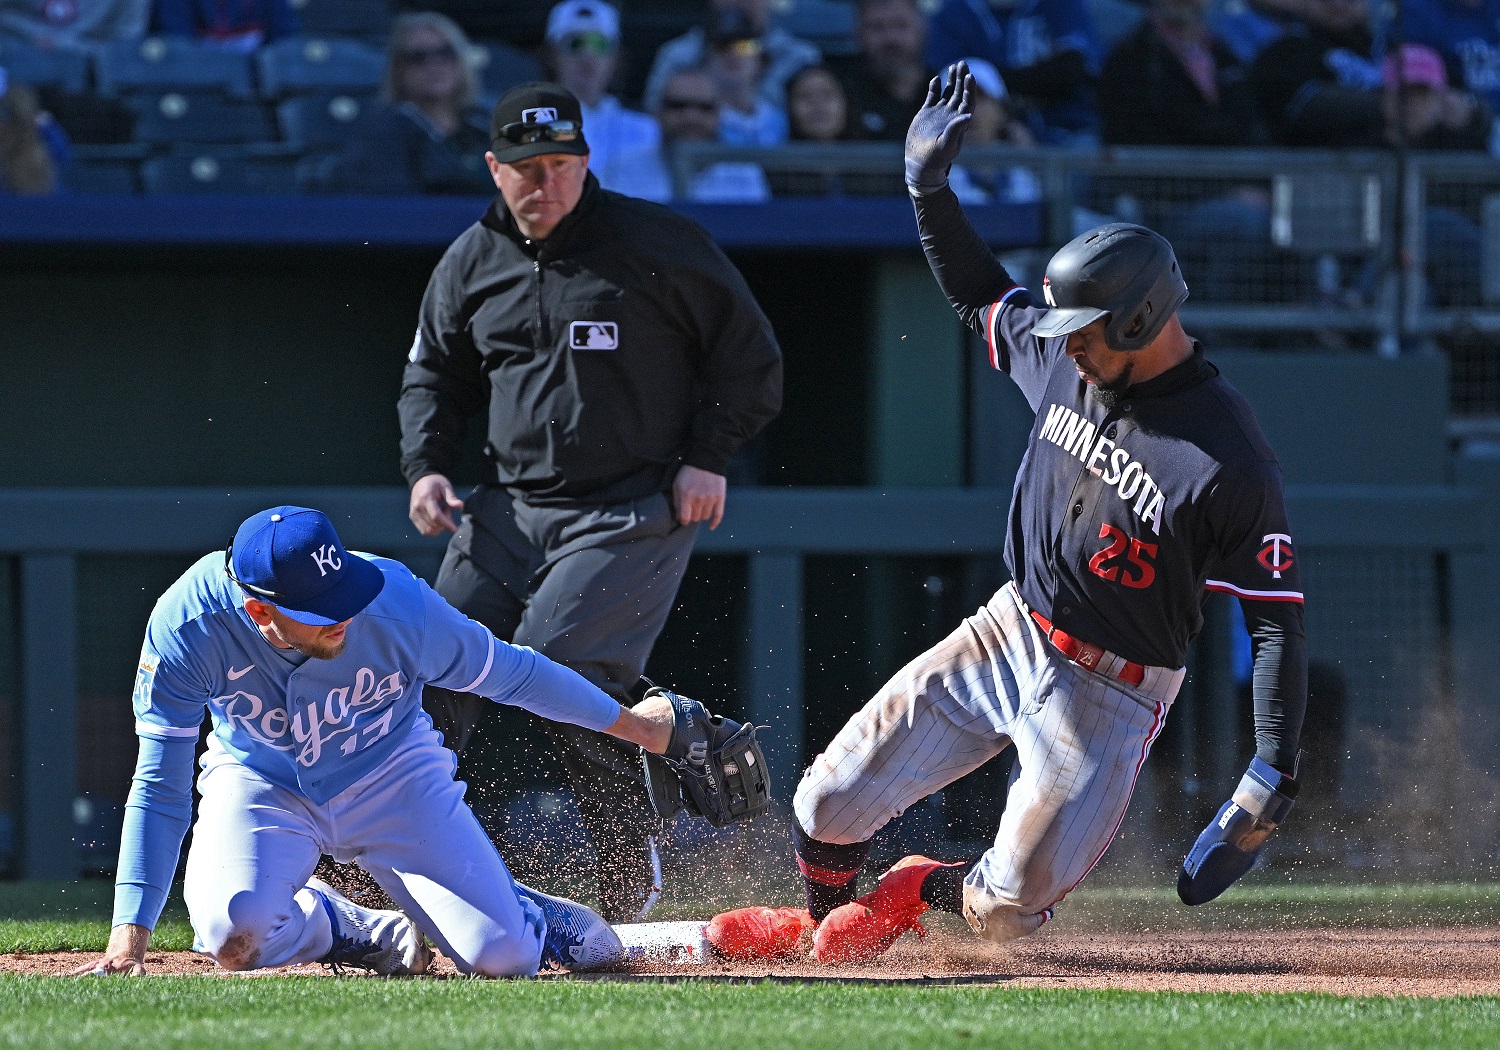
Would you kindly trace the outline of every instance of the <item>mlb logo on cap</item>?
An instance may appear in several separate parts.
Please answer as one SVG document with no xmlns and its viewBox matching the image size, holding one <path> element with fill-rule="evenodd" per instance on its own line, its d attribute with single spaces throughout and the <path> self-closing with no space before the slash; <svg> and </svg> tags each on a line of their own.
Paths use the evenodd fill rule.
<svg viewBox="0 0 1500 1050">
<path fill-rule="evenodd" d="M 538 124 L 549 123 L 558 119 L 557 108 L 549 107 L 534 108 L 524 109 L 521 114 L 522 123 L 534 123 Z"/>
</svg>

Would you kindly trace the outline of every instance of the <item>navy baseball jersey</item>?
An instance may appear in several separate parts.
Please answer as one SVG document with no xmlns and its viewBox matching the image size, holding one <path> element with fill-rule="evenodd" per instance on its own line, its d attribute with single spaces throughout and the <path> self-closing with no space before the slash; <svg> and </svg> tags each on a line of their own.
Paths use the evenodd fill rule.
<svg viewBox="0 0 1500 1050">
<path fill-rule="evenodd" d="M 1045 311 L 1017 286 L 981 313 L 992 364 L 1010 375 L 1037 414 L 1016 482 L 1007 537 L 1006 561 L 1023 599 L 1064 631 L 1144 665 L 1181 668 L 1189 643 L 1202 626 L 1201 607 L 1206 589 L 1227 592 L 1249 600 L 1301 603 L 1302 593 L 1277 460 L 1247 404 L 1196 346 L 1192 357 L 1159 376 L 1134 386 L 1111 407 L 1080 375 L 1065 351 L 1067 338 L 1039 339 L 1030 332 Z"/>
</svg>

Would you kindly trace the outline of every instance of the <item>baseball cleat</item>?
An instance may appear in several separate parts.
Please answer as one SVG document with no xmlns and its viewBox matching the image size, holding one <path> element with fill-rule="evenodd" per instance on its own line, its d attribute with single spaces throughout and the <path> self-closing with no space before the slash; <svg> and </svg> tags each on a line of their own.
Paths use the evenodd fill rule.
<svg viewBox="0 0 1500 1050">
<path fill-rule="evenodd" d="M 875 890 L 832 911 L 818 926 L 814 934 L 812 956 L 818 962 L 835 965 L 847 965 L 871 961 L 886 951 L 903 934 L 915 928 L 923 937 L 926 932 L 917 919 L 930 908 L 920 895 L 922 883 L 930 872 L 939 867 L 952 867 L 958 864 L 945 864 L 920 855 L 913 855 L 901 859 L 882 875 Z"/>
<path fill-rule="evenodd" d="M 708 941 L 720 954 L 729 959 L 740 961 L 774 960 L 805 953 L 801 939 L 817 925 L 806 909 L 755 907 L 746 907 L 717 914 L 707 925 L 705 933 Z"/>
<path fill-rule="evenodd" d="M 625 960 L 626 952 L 617 934 L 601 915 L 583 905 L 568 899 L 549 895 L 517 883 L 515 887 L 519 895 L 532 902 L 542 911 L 546 926 L 543 942 L 542 964 L 575 972 L 582 972 L 616 965 Z"/>
<path fill-rule="evenodd" d="M 333 944 L 328 953 L 317 961 L 329 965 L 338 973 L 344 967 L 362 968 L 386 976 L 424 974 L 430 965 L 432 954 L 422 934 L 410 918 L 400 911 L 367 909 L 355 904 L 321 879 L 312 878 L 306 886 L 321 902 L 331 924 Z"/>
</svg>

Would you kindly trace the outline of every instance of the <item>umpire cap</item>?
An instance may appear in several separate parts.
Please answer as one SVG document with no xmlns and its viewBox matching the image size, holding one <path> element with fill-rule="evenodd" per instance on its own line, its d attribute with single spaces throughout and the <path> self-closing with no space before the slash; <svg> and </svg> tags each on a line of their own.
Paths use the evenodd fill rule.
<svg viewBox="0 0 1500 1050">
<path fill-rule="evenodd" d="M 1122 351 L 1140 350 L 1152 341 L 1189 294 L 1171 245 L 1164 237 L 1142 226 L 1126 223 L 1113 223 L 1100 226 L 1075 238 L 1056 253 L 1047 267 L 1043 290 L 1050 309 L 1033 328 L 1033 334 L 1041 338 L 1065 336 L 1103 318 L 1108 318 L 1104 334 L 1108 347 Z"/>
<path fill-rule="evenodd" d="M 532 156 L 548 153 L 587 155 L 590 150 L 583 136 L 583 119 L 580 101 L 567 88 L 552 82 L 530 82 L 513 87 L 498 102 L 492 111 L 491 122 L 492 151 L 497 161 L 510 164 Z"/>
</svg>

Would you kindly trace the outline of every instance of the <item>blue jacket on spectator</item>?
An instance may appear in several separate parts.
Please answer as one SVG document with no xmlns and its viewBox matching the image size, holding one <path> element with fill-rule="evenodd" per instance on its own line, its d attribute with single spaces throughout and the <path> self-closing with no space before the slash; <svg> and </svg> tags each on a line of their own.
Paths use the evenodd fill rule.
<svg viewBox="0 0 1500 1050">
<path fill-rule="evenodd" d="M 360 193 L 387 194 L 433 194 L 493 196 L 496 191 L 484 155 L 490 146 L 489 115 L 477 107 L 466 111 L 457 129 L 449 136 L 436 127 L 411 103 L 400 103 L 375 109 L 365 118 L 360 134 L 349 142 L 329 188 Z"/>
<path fill-rule="evenodd" d="M 288 0 L 155 0 L 154 26 L 162 35 L 197 39 L 249 50 L 300 31 L 300 23 Z"/>
<path fill-rule="evenodd" d="M 1427 45 L 1443 56 L 1450 66 L 1450 72 L 1461 70 L 1463 87 L 1486 99 L 1493 110 L 1500 114 L 1500 0 L 1480 0 L 1476 3 L 1468 3 L 1463 0 L 1403 0 L 1401 7 L 1404 38 L 1406 42 Z"/>
<path fill-rule="evenodd" d="M 938 70 L 963 57 L 986 58 L 999 69 L 1010 92 L 1023 97 L 1038 110 L 1045 124 L 1042 139 L 1059 145 L 1094 140 L 1098 122 L 1094 106 L 1093 82 L 1098 70 L 1098 48 L 1092 24 L 1083 0 L 1021 0 L 1012 7 L 996 7 L 984 0 L 947 0 L 930 20 L 927 45 L 927 62 Z"/>
</svg>

